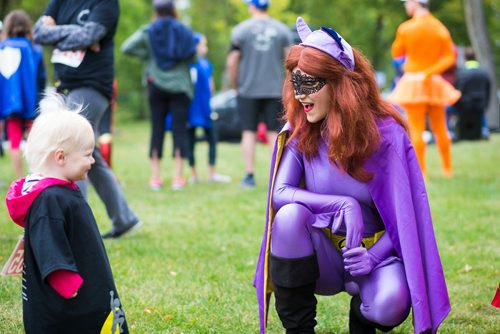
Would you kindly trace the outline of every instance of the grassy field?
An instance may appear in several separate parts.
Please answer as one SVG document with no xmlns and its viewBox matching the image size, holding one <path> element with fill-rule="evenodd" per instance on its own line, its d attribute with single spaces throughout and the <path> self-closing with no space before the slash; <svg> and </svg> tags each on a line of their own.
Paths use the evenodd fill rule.
<svg viewBox="0 0 500 334">
<path fill-rule="evenodd" d="M 257 187 L 253 189 L 240 189 L 239 184 L 243 169 L 239 144 L 219 143 L 218 170 L 234 178 L 231 184 L 210 184 L 206 182 L 206 143 L 197 145 L 198 168 L 202 173 L 202 182 L 175 193 L 167 187 L 156 193 L 148 188 L 149 168 L 147 156 L 148 146 L 148 123 L 119 124 L 114 141 L 113 168 L 131 205 L 143 222 L 142 228 L 135 234 L 122 239 L 105 241 L 117 285 L 132 333 L 258 333 L 258 313 L 252 280 L 264 224 L 269 152 L 267 146 L 259 145 L 257 152 Z M 456 176 L 452 179 L 441 178 L 438 155 L 435 146 L 430 146 L 428 152 L 429 177 L 428 188 L 436 234 L 452 303 L 452 311 L 441 327 L 440 333 L 500 333 L 500 310 L 489 305 L 500 280 L 500 148 L 500 134 L 495 134 L 489 141 L 459 142 L 452 147 Z M 0 277 L 0 333 L 22 333 L 21 279 L 17 277 Z M 332 297 L 319 297 L 317 334 L 347 333 L 348 295 L 342 294 Z M 0 265 L 5 262 L 22 231 L 10 221 L 3 200 L 0 206 Z M 89 201 L 102 232 L 107 231 L 110 225 L 103 205 L 94 193 L 90 192 Z M 4 195 L 13 176 L 8 156 L 0 159 L 0 192 Z M 274 307 L 269 316 L 269 333 L 283 333 Z M 391 333 L 413 333 L 411 317 Z M 166 158 L 163 168 L 167 186 L 170 180 L 172 161 Z M 171 143 L 170 137 L 166 145 L 169 158 Z"/>
</svg>

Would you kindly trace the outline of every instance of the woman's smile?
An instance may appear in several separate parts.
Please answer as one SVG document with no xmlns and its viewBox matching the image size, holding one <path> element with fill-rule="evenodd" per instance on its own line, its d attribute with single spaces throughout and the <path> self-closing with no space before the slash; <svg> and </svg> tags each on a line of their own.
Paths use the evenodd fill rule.
<svg viewBox="0 0 500 334">
<path fill-rule="evenodd" d="M 311 111 L 314 107 L 314 104 L 304 104 L 303 102 L 304 111 L 307 113 Z"/>
</svg>

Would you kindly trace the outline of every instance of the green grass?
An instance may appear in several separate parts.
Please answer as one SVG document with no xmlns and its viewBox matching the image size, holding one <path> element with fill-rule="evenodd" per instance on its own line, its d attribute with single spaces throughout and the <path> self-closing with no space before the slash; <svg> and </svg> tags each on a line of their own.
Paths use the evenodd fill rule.
<svg viewBox="0 0 500 334">
<path fill-rule="evenodd" d="M 203 182 L 175 193 L 167 187 L 158 193 L 148 189 L 149 167 L 147 155 L 149 130 L 146 122 L 119 124 L 114 140 L 114 170 L 131 205 L 143 222 L 143 226 L 135 235 L 105 242 L 117 285 L 132 333 L 258 333 L 257 305 L 252 281 L 264 223 L 269 157 L 268 146 L 259 145 L 257 151 L 257 188 L 249 190 L 238 187 L 243 169 L 239 144 L 219 143 L 218 170 L 234 178 L 231 184 L 211 184 Z M 500 214 L 500 134 L 495 134 L 489 141 L 459 142 L 453 146 L 453 159 L 456 175 L 452 180 L 441 177 L 439 160 L 435 145 L 430 146 L 427 154 L 429 174 L 428 188 L 436 234 L 445 272 L 452 305 L 452 312 L 442 325 L 440 333 L 498 333 L 500 328 L 500 310 L 489 305 L 500 280 L 499 218 Z M 21 281 L 19 277 L 0 277 L 0 333 L 22 333 Z M 332 297 L 319 297 L 317 333 L 347 333 L 348 295 L 342 294 Z M 22 231 L 11 222 L 3 202 L 0 206 L 0 265 L 5 262 Z M 90 192 L 89 201 L 102 231 L 107 231 L 110 226 L 104 207 L 94 192 Z M 1 194 L 6 194 L 8 181 L 13 179 L 9 158 L 5 155 L 0 161 Z M 204 181 L 207 176 L 206 143 L 197 145 L 198 166 Z M 163 168 L 167 186 L 172 172 L 171 141 L 168 137 Z M 269 333 L 283 333 L 273 307 L 269 317 Z M 411 318 L 392 333 L 412 333 Z"/>
</svg>

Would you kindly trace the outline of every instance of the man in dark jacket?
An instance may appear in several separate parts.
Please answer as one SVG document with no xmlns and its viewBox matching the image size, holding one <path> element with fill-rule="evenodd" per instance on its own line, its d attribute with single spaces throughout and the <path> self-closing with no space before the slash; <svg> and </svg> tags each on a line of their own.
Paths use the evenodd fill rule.
<svg viewBox="0 0 500 334">
<path fill-rule="evenodd" d="M 458 139 L 487 139 L 489 135 L 489 131 L 486 123 L 485 112 L 487 108 L 489 100 L 491 82 L 488 72 L 483 68 L 481 68 L 479 62 L 476 60 L 473 48 L 467 48 L 465 51 L 465 66 L 458 72 L 455 84 L 455 87 L 461 91 L 462 96 L 453 107 L 458 117 L 456 128 Z"/>
</svg>

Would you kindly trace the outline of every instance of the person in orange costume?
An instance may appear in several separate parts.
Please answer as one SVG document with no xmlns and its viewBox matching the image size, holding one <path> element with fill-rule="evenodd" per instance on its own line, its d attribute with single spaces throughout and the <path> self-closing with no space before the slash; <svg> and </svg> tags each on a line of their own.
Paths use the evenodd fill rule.
<svg viewBox="0 0 500 334">
<path fill-rule="evenodd" d="M 428 0 L 403 0 L 407 15 L 412 17 L 398 27 L 395 39 L 392 45 L 392 58 L 406 56 L 404 67 L 405 73 L 388 98 L 391 102 L 401 106 L 406 110 L 411 140 L 415 148 L 422 173 L 426 178 L 426 170 L 425 155 L 426 143 L 421 136 L 426 127 L 426 117 L 428 115 L 431 129 L 434 134 L 441 157 L 443 175 L 449 177 L 453 175 L 451 159 L 451 140 L 447 131 L 445 106 L 455 103 L 460 97 L 460 92 L 439 75 L 455 63 L 456 58 L 453 48 L 453 43 L 449 32 L 441 22 L 431 14 L 428 8 Z"/>
</svg>

